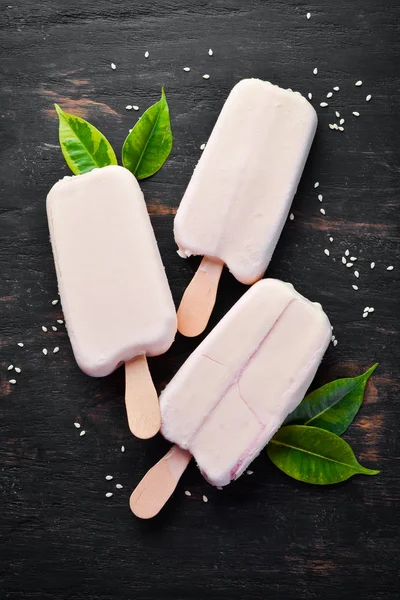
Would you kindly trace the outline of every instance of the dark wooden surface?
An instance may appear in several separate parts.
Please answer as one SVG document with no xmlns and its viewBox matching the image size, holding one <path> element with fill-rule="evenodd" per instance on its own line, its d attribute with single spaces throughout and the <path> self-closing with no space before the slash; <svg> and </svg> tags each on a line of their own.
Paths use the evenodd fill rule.
<svg viewBox="0 0 400 600">
<path fill-rule="evenodd" d="M 0 485 L 0 597 L 12 600 L 146 600 L 261 599 L 280 600 L 397 599 L 399 469 L 399 218 L 400 125 L 398 100 L 400 77 L 399 5 L 397 0 L 315 0 L 310 4 L 295 0 L 82 1 L 40 0 L 8 0 L 0 5 L 0 80 L 0 308 L 1 312 Z M 286 226 L 267 274 L 291 281 L 301 292 L 323 304 L 334 326 L 339 345 L 328 350 L 315 384 L 362 371 L 376 361 L 380 362 L 360 414 L 346 435 L 363 464 L 383 470 L 377 478 L 358 477 L 336 487 L 320 488 L 299 484 L 274 469 L 263 452 L 252 468 L 254 472 L 220 492 L 210 487 L 191 465 L 166 509 L 152 522 L 138 522 L 128 510 L 129 491 L 168 446 L 161 438 L 142 443 L 129 435 L 124 412 L 122 370 L 105 379 L 89 379 L 76 367 L 64 328 L 46 334 L 40 329 L 61 317 L 60 307 L 51 305 L 57 290 L 45 213 L 45 196 L 55 181 L 69 172 L 57 147 L 57 123 L 52 102 L 89 119 L 106 134 L 118 150 L 138 114 L 125 111 L 127 103 L 145 108 L 158 97 L 163 84 L 169 100 L 175 141 L 171 157 L 159 174 L 142 184 L 175 300 L 179 300 L 198 262 L 178 258 L 172 234 L 173 215 L 227 93 L 238 80 L 253 75 L 312 95 L 321 120 L 317 135 L 293 208 L 295 219 Z M 150 362 L 156 385 L 161 390 L 198 342 L 178 337 L 170 352 Z M 216 322 L 245 290 L 225 272 L 212 324 Z M 358 258 L 359 280 L 340 263 L 345 248 Z M 346 120 L 344 133 L 329 130 L 336 109 Z M 341 88 L 325 109 L 318 106 L 335 84 Z M 10 385 L 9 363 L 22 367 L 15 386 Z M 375 306 L 375 314 L 363 320 L 364 306 Z M 323 193 L 326 216 L 321 215 L 317 192 Z M 80 421 L 87 434 L 81 438 L 73 422 Z"/>
</svg>

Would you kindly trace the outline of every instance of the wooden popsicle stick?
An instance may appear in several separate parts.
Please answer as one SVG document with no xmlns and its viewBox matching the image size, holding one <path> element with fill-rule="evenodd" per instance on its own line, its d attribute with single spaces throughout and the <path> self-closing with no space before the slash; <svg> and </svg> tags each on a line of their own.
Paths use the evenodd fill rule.
<svg viewBox="0 0 400 600">
<path fill-rule="evenodd" d="M 149 470 L 132 493 L 130 499 L 130 507 L 133 513 L 138 517 L 142 519 L 148 519 L 156 516 L 168 500 L 174 491 L 179 480 L 191 459 L 191 454 L 175 444 L 166 455 Z"/>
<path fill-rule="evenodd" d="M 178 331 L 183 335 L 189 337 L 193 337 L 202 333 L 206 327 L 215 303 L 218 285 L 224 264 L 221 260 L 204 256 L 197 271 L 184 293 L 177 313 L 178 323 Z"/>
<path fill-rule="evenodd" d="M 143 439 L 151 438 L 157 434 L 161 425 L 161 418 L 158 397 L 148 367 L 145 354 L 136 357 L 125 363 L 126 385 L 125 398 L 128 422 L 131 432 L 137 437 Z"/>
</svg>

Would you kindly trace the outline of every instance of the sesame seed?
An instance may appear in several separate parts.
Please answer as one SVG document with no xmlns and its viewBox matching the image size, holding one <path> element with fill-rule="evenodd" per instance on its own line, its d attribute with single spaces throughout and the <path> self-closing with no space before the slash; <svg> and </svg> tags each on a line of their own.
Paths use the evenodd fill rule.
<svg viewBox="0 0 400 600">
<path fill-rule="evenodd" d="M 20 342 L 17 344 L 19 347 L 24 347 L 24 343 Z"/>
<path fill-rule="evenodd" d="M 204 79 L 208 80 L 210 77 L 210 75 L 208 74 L 204 74 L 203 76 L 203 80 Z"/>
<path fill-rule="evenodd" d="M 313 74 L 316 75 L 318 74 L 318 68 L 314 68 L 313 70 Z"/>
<path fill-rule="evenodd" d="M 369 313 L 368 312 L 364 312 L 362 316 L 363 316 L 363 318 L 369 317 L 368 316 Z"/>
<path fill-rule="evenodd" d="M 123 444 L 121 447 L 121 452 L 124 453 L 125 451 L 125 447 Z"/>
<path fill-rule="evenodd" d="M 116 68 L 116 67 L 115 63 L 111 63 L 110 65 L 112 70 L 115 70 Z"/>
<path fill-rule="evenodd" d="M 334 95 L 333 94 L 332 92 L 328 92 L 326 97 L 329 98 L 330 98 Z"/>
<path fill-rule="evenodd" d="M 366 96 L 366 101 L 369 102 L 371 100 L 372 96 L 373 95 L 369 94 Z"/>
<path fill-rule="evenodd" d="M 325 215 L 326 214 L 325 209 L 321 208 L 320 210 L 321 214 Z"/>
<path fill-rule="evenodd" d="M 323 195 L 321 194 L 318 195 L 318 200 L 322 202 L 323 198 Z"/>
<path fill-rule="evenodd" d="M 290 213 L 289 218 L 292 222 L 294 219 L 294 214 L 292 213 Z"/>
<path fill-rule="evenodd" d="M 356 87 L 358 87 L 362 86 L 362 81 L 360 80 L 358 80 L 355 84 Z"/>
<path fill-rule="evenodd" d="M 17 367 L 15 367 L 16 374 L 17 372 L 18 374 L 21 373 L 21 368 Z"/>
<path fill-rule="evenodd" d="M 336 347 L 338 343 L 338 341 L 336 338 L 333 342 L 334 347 Z"/>
<path fill-rule="evenodd" d="M 329 128 L 332 130 L 336 129 L 335 128 L 334 124 L 328 124 Z"/>
<path fill-rule="evenodd" d="M 134 111 L 138 111 L 139 110 L 139 106 L 135 105 L 133 105 L 133 109 Z"/>
<path fill-rule="evenodd" d="M 354 276 L 357 278 L 359 278 L 359 273 L 356 269 L 356 271 L 354 271 Z"/>
<path fill-rule="evenodd" d="M 118 483 L 115 487 L 118 489 L 122 489 L 124 487 L 122 485 Z"/>
<path fill-rule="evenodd" d="M 350 253 L 348 249 L 346 249 L 345 254 L 345 256 L 349 256 Z"/>
<path fill-rule="evenodd" d="M 359 115 L 361 114 L 357 111 L 353 111 L 352 114 L 357 117 L 361 116 Z"/>
<path fill-rule="evenodd" d="M 375 262 L 371 262 L 370 267 L 372 269 L 376 268 L 375 267 Z"/>
<path fill-rule="evenodd" d="M 184 492 L 186 496 L 190 497 L 191 496 L 191 492 L 187 490 Z"/>
<path fill-rule="evenodd" d="M 113 476 L 112 475 L 108 475 L 104 477 L 106 478 L 105 479 L 109 481 L 113 479 Z"/>
<path fill-rule="evenodd" d="M 204 144 L 203 142 L 200 146 L 200 150 L 204 150 L 206 146 L 205 142 Z"/>
<path fill-rule="evenodd" d="M 205 495 L 203 495 L 202 500 L 203 498 L 203 502 L 207 503 L 208 501 L 208 497 Z"/>
<path fill-rule="evenodd" d="M 80 437 L 84 436 L 86 433 L 85 429 L 84 431 L 83 429 L 80 433 Z"/>
<path fill-rule="evenodd" d="M 58 346 L 53 349 L 53 353 L 58 353 L 59 351 L 59 347 Z"/>
<path fill-rule="evenodd" d="M 369 312 L 369 306 L 366 306 L 363 311 L 363 313 L 368 312 Z"/>
<path fill-rule="evenodd" d="M 45 348 L 43 348 L 42 351 L 43 354 L 46 355 L 48 354 L 48 350 Z"/>
<path fill-rule="evenodd" d="M 308 99 L 311 100 L 312 100 L 312 94 L 310 91 L 308 94 Z"/>
<path fill-rule="evenodd" d="M 209 56 L 213 56 L 213 50 L 210 48 L 208 51 Z"/>
<path fill-rule="evenodd" d="M 340 118 L 340 113 L 337 111 L 335 111 L 335 116 L 338 118 Z"/>
<path fill-rule="evenodd" d="M 343 258 L 341 259 L 343 264 L 345 265 L 347 262 L 346 258 L 345 257 L 341 257 Z"/>
<path fill-rule="evenodd" d="M 322 107 L 327 107 L 328 105 L 329 104 L 325 102 L 321 102 L 320 105 Z"/>
<path fill-rule="evenodd" d="M 358 286 L 353 284 L 352 287 L 354 290 L 358 290 L 359 289 Z"/>
<path fill-rule="evenodd" d="M 353 264 L 352 262 L 348 262 L 346 265 L 346 267 L 350 268 L 351 266 L 352 268 Z"/>
<path fill-rule="evenodd" d="M 394 268 L 394 266 L 390 265 L 392 266 L 388 266 L 386 270 L 388 271 L 392 271 Z"/>
<path fill-rule="evenodd" d="M 59 301 L 60 300 L 56 299 L 51 302 L 52 305 L 57 305 Z"/>
<path fill-rule="evenodd" d="M 77 422 L 74 422 L 74 424 L 75 428 L 79 429 L 81 428 L 81 424 Z"/>
<path fill-rule="evenodd" d="M 357 260 L 357 257 L 352 257 L 354 256 L 350 257 L 350 260 L 354 262 L 355 261 Z"/>
<path fill-rule="evenodd" d="M 46 326 L 42 326 L 42 330 L 43 332 L 47 332 L 48 330 Z"/>
<path fill-rule="evenodd" d="M 57 319 L 57 323 L 62 324 L 65 322 L 61 319 Z"/>
<path fill-rule="evenodd" d="M 108 498 L 109 498 L 113 496 L 113 493 L 112 492 L 108 492 L 104 495 Z"/>
<path fill-rule="evenodd" d="M 13 369 L 14 368 L 13 364 L 10 364 L 7 369 L 9 371 Z"/>
<path fill-rule="evenodd" d="M 149 51 L 145 51 L 144 56 L 146 59 L 149 57 Z"/>
<path fill-rule="evenodd" d="M 330 252 L 329 249 L 324 249 L 324 251 L 325 255 L 330 256 Z"/>
<path fill-rule="evenodd" d="M 340 121 L 340 125 L 343 125 L 345 123 L 345 119 L 343 118 L 341 118 Z"/>
<path fill-rule="evenodd" d="M 335 339 L 335 335 L 332 335 L 331 338 L 332 343 Z"/>
<path fill-rule="evenodd" d="M 333 237 L 329 237 L 329 241 L 332 242 L 333 242 Z"/>
<path fill-rule="evenodd" d="M 333 90 L 337 92 L 338 90 L 339 92 L 340 88 L 339 86 L 335 86 L 334 88 L 333 86 Z"/>
<path fill-rule="evenodd" d="M 52 325 L 52 329 L 55 333 L 57 331 L 57 327 L 53 326 Z"/>
<path fill-rule="evenodd" d="M 248 470 L 247 469 L 246 474 L 250 476 L 251 475 L 254 473 L 252 470 Z"/>
<path fill-rule="evenodd" d="M 10 381 L 9 379 L 9 383 L 13 385 L 17 384 L 16 383 L 16 380 L 15 379 L 11 379 Z"/>
<path fill-rule="evenodd" d="M 311 14 L 309 11 L 306 15 L 306 18 L 309 20 L 311 18 Z"/>
<path fill-rule="evenodd" d="M 344 131 L 344 127 L 340 126 L 338 128 L 339 131 L 343 132 Z"/>
<path fill-rule="evenodd" d="M 319 187 L 319 182 L 315 182 L 314 185 L 314 187 L 315 189 Z"/>
<path fill-rule="evenodd" d="M 185 67 L 182 69 L 186 72 L 190 72 L 191 68 L 190 70 L 190 67 Z"/>
<path fill-rule="evenodd" d="M 373 313 L 375 310 L 375 308 L 373 307 L 369 307 L 368 311 L 369 313 Z"/>
<path fill-rule="evenodd" d="M 338 130 L 338 125 L 335 123 L 333 126 L 334 129 L 337 130 Z"/>
<path fill-rule="evenodd" d="M 126 108 L 126 110 L 130 110 L 128 111 L 132 110 L 133 106 L 131 105 L 127 105 Z"/>
</svg>

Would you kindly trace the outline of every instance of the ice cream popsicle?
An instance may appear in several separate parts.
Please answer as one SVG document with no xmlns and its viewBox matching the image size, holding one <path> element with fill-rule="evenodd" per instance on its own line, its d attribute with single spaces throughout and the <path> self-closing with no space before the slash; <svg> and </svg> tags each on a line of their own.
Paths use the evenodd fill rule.
<svg viewBox="0 0 400 600">
<path fill-rule="evenodd" d="M 90 376 L 104 377 L 124 363 L 126 371 L 126 402 L 129 425 L 135 435 L 146 438 L 156 434 L 160 426 L 160 415 L 157 395 L 148 370 L 146 357 L 164 353 L 174 341 L 177 325 L 175 308 L 142 192 L 134 176 L 127 169 L 117 166 L 108 166 L 82 175 L 66 177 L 55 184 L 47 196 L 47 214 L 62 306 L 75 358 L 81 369 Z"/>
<path fill-rule="evenodd" d="M 192 255 L 203 255 L 204 257 L 196 274 L 185 292 L 178 310 L 178 330 L 186 336 L 196 336 L 204 330 L 215 302 L 217 286 L 224 264 L 242 284 L 252 284 L 262 277 L 269 263 L 285 222 L 313 140 L 317 124 L 317 116 L 311 104 L 300 94 L 257 79 L 244 79 L 234 87 L 224 105 L 206 146 L 193 174 L 175 217 L 174 232 L 179 254 L 185 258 Z"/>
<path fill-rule="evenodd" d="M 203 475 L 214 486 L 225 486 L 241 475 L 303 398 L 314 376 L 330 340 L 331 328 L 328 318 L 319 304 L 311 302 L 295 291 L 292 285 L 273 279 L 264 279 L 252 286 L 224 317 L 184 363 L 160 396 L 162 423 L 161 431 L 165 438 L 176 445 L 144 478 L 131 496 L 131 509 L 139 516 L 146 518 L 161 508 L 173 490 L 190 457 L 194 457 Z"/>
</svg>

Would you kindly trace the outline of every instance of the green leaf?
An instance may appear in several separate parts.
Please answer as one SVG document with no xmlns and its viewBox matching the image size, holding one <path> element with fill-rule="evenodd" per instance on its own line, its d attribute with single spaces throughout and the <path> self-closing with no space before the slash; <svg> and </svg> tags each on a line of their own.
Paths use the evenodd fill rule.
<svg viewBox="0 0 400 600">
<path fill-rule="evenodd" d="M 380 471 L 367 469 L 359 464 L 351 448 L 345 440 L 330 432 L 322 429 L 300 425 L 289 425 L 281 428 L 270 441 L 267 447 L 268 456 L 277 467 L 291 477 L 302 482 L 319 485 L 324 485 L 338 483 L 346 480 L 355 474 L 376 475 Z"/>
<path fill-rule="evenodd" d="M 86 173 L 93 169 L 110 165 L 117 165 L 117 159 L 114 150 L 106 138 L 99 130 L 82 118 L 72 115 L 63 111 L 59 105 L 55 104 L 55 108 L 59 118 L 59 140 L 61 149 L 68 166 L 75 175 Z"/>
<path fill-rule="evenodd" d="M 377 363 L 363 374 L 357 377 L 340 379 L 327 384 L 307 395 L 296 409 L 286 418 L 284 425 L 295 424 L 302 424 L 320 428 L 331 432 L 340 435 L 344 433 L 353 420 L 359 409 L 362 403 L 366 384 L 369 378 L 379 364 Z"/>
<path fill-rule="evenodd" d="M 172 134 L 171 130 L 169 110 L 163 87 L 160 100 L 145 111 L 127 137 L 124 143 L 122 151 L 122 160 L 124 167 L 130 170 L 138 180 L 146 178 L 156 173 L 162 166 L 166 160 L 172 148 Z"/>
</svg>

